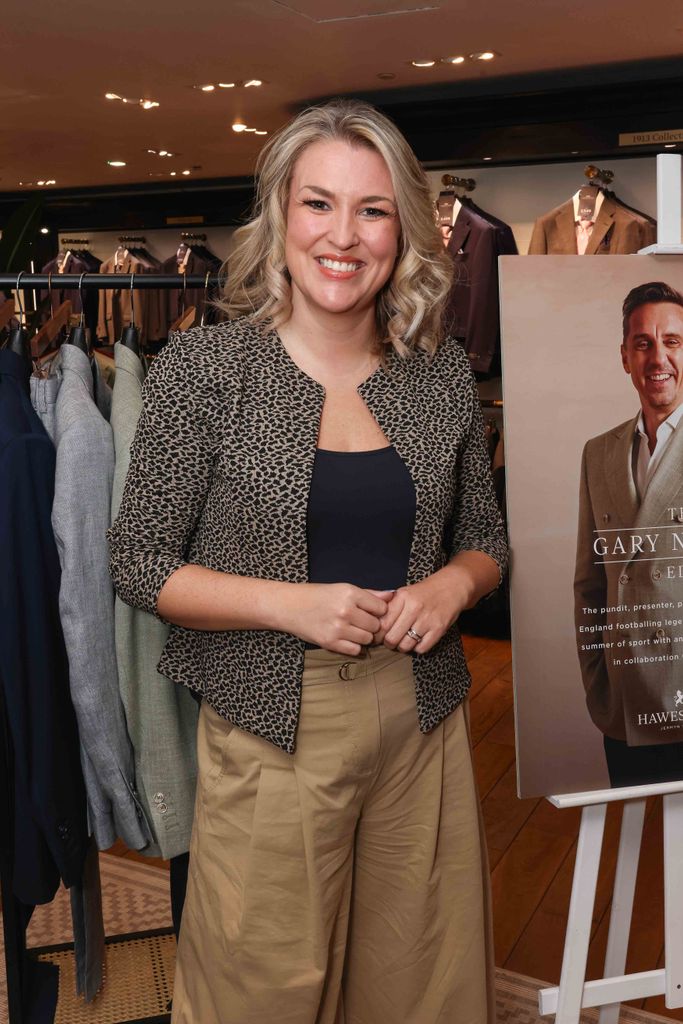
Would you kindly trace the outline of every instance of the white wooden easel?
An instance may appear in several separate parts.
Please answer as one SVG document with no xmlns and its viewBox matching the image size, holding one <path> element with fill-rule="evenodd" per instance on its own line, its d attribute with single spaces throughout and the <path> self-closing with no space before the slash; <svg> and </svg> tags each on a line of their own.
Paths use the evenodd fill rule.
<svg viewBox="0 0 683 1024">
<path fill-rule="evenodd" d="M 558 808 L 583 807 L 574 873 L 560 985 L 539 991 L 539 1011 L 541 1015 L 555 1015 L 555 1024 L 578 1024 L 581 1009 L 600 1006 L 599 1024 L 618 1024 L 621 1002 L 663 994 L 667 1008 L 683 1007 L 683 777 L 680 782 L 667 783 L 550 797 L 550 802 Z M 624 975 L 647 796 L 663 795 L 664 860 L 665 968 Z M 586 982 L 585 975 L 606 815 L 607 803 L 625 800 L 622 822 L 603 979 Z M 681 156 L 676 154 L 657 155 L 657 189 L 658 243 L 639 251 L 644 254 L 683 254 L 681 239 Z"/>
</svg>

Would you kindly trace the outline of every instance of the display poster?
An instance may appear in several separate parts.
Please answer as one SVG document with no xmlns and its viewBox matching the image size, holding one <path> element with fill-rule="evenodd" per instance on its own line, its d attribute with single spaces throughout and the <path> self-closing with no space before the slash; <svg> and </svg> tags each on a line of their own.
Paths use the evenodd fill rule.
<svg viewBox="0 0 683 1024">
<path fill-rule="evenodd" d="M 519 792 L 523 798 L 683 779 L 683 259 L 677 256 L 634 256 L 502 257 L 501 262 L 502 343 L 506 473 L 511 566 L 512 635 Z"/>
</svg>

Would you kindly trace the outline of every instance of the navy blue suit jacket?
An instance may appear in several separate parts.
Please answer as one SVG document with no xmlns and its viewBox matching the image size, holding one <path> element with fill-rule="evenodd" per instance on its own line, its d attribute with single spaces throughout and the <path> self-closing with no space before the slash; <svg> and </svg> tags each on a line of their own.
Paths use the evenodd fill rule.
<svg viewBox="0 0 683 1024">
<path fill-rule="evenodd" d="M 51 523 L 55 473 L 55 449 L 32 407 L 21 358 L 10 350 L 0 351 L 0 681 L 8 718 L 13 754 L 14 784 L 14 894 L 26 905 L 51 901 L 61 881 L 68 887 L 81 879 L 87 844 L 86 796 L 81 770 L 77 725 L 69 691 L 68 663 L 60 624 L 58 604 L 60 569 Z"/>
</svg>

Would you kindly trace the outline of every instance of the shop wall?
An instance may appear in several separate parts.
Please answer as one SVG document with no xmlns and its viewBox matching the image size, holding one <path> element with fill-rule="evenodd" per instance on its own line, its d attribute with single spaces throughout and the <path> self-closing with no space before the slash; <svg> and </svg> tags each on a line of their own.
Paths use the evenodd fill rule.
<svg viewBox="0 0 683 1024">
<path fill-rule="evenodd" d="M 535 219 L 569 199 L 587 181 L 583 170 L 590 161 L 586 158 L 575 162 L 512 166 L 500 166 L 445 169 L 427 172 L 435 197 L 442 188 L 441 179 L 444 172 L 476 180 L 476 189 L 471 195 L 476 204 L 509 224 L 513 230 L 520 253 L 526 255 Z M 615 175 L 612 187 L 618 198 L 652 216 L 656 216 L 656 157 L 638 157 L 598 164 L 611 168 Z"/>
</svg>

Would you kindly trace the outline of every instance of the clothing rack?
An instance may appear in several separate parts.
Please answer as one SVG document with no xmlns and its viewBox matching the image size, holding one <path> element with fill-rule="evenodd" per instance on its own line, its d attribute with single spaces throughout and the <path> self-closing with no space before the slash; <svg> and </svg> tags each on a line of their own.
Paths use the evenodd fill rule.
<svg viewBox="0 0 683 1024">
<path fill-rule="evenodd" d="M 207 240 L 207 235 L 204 233 L 200 234 L 196 233 L 185 232 L 181 232 L 181 240 L 187 242 L 195 241 L 199 241 L 203 242 Z"/>
<path fill-rule="evenodd" d="M 67 289 L 92 288 L 97 290 L 127 287 L 136 290 L 160 289 L 207 288 L 221 284 L 224 279 L 217 275 L 147 274 L 100 274 L 96 273 L 48 275 L 44 274 L 0 272 L 0 290 L 17 289 Z"/>
<path fill-rule="evenodd" d="M 14 793 L 10 731 L 4 701 L 0 696 L 0 892 L 3 917 L 9 1024 L 25 1024 L 22 995 L 22 967 L 25 955 L 21 923 L 21 909 L 12 892 L 12 833 Z M 209 288 L 220 284 L 225 280 L 217 275 L 147 274 L 66 274 L 62 275 L 8 272 L 0 272 L 0 290 L 38 289 L 55 290 L 68 288 L 101 290 L 109 288 L 130 288 L 135 290 L 160 289 Z M 143 238 L 122 235 L 122 242 L 145 242 Z M 63 239 L 62 244 L 87 244 L 85 240 Z"/>
<path fill-rule="evenodd" d="M 90 245 L 90 239 L 63 238 L 62 237 L 61 242 L 61 246 L 86 246 Z"/>
<path fill-rule="evenodd" d="M 134 243 L 145 244 L 147 239 L 143 236 L 139 236 L 123 235 L 118 238 L 119 243 L 125 244 L 131 242 L 129 243 Z"/>
</svg>

